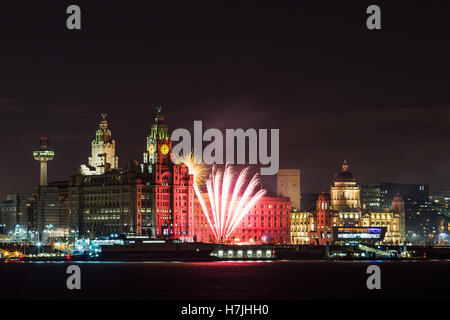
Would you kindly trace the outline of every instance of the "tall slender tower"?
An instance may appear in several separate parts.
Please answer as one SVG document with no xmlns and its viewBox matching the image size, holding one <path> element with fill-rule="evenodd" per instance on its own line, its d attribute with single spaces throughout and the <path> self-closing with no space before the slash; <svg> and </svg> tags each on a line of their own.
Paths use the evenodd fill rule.
<svg viewBox="0 0 450 320">
<path fill-rule="evenodd" d="M 47 185 L 47 162 L 53 160 L 55 154 L 53 150 L 48 150 L 49 141 L 48 141 L 47 137 L 41 137 L 39 150 L 35 151 L 33 151 L 33 155 L 34 159 L 40 162 L 40 186 L 44 186 Z"/>
</svg>

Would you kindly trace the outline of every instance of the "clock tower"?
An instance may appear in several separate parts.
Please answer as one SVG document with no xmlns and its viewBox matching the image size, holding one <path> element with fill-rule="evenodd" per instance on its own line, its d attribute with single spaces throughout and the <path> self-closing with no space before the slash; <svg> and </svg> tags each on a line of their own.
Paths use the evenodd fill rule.
<svg viewBox="0 0 450 320">
<path fill-rule="evenodd" d="M 167 165 L 170 164 L 170 156 L 172 147 L 171 140 L 170 135 L 169 137 L 168 129 L 164 121 L 164 117 L 162 114 L 163 106 L 156 106 L 157 113 L 154 122 L 151 128 L 149 136 L 147 138 L 147 146 L 146 151 L 143 155 L 144 160 L 144 164 L 151 165 L 159 164 L 163 164 Z"/>
<path fill-rule="evenodd" d="M 147 140 L 147 146 L 142 167 L 143 173 L 150 173 L 151 177 L 151 182 L 147 185 L 150 187 L 152 196 L 152 204 L 150 219 L 145 220 L 143 224 L 150 227 L 151 235 L 157 238 L 171 238 L 192 241 L 193 236 L 192 232 L 189 228 L 194 206 L 194 190 L 193 188 L 194 176 L 189 173 L 189 168 L 183 164 L 174 164 L 171 158 L 172 144 L 170 136 L 162 114 L 163 109 L 162 105 L 155 108 L 157 112 Z"/>
</svg>

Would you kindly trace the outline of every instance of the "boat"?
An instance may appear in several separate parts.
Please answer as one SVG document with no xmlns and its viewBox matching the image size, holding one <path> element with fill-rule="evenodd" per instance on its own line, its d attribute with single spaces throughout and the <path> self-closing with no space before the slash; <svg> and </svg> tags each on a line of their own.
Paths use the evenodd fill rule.
<svg viewBox="0 0 450 320">
<path fill-rule="evenodd" d="M 145 238 L 137 238 L 133 240 L 128 239 L 123 245 L 102 245 L 99 253 L 91 257 L 93 260 L 126 261 L 207 261 L 234 260 L 271 260 L 275 259 L 275 250 L 267 246 L 247 245 L 235 245 L 197 242 L 183 242 L 179 240 L 157 240 Z"/>
</svg>

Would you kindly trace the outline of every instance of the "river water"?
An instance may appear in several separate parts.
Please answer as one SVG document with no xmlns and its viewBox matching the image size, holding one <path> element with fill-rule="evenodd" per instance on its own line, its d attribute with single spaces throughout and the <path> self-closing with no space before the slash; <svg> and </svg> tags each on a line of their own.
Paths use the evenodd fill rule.
<svg viewBox="0 0 450 320">
<path fill-rule="evenodd" d="M 172 299 L 297 299 L 398 299 L 413 298 L 437 299 L 450 298 L 450 260 L 430 260 L 426 261 L 289 261 L 239 262 L 233 261 L 193 263 L 188 262 L 21 262 L 0 263 L 0 276 L 1 282 L 0 299 Z M 66 270 L 69 264 L 78 264 L 81 270 L 81 290 L 68 290 L 66 286 Z M 369 276 L 365 271 L 370 264 L 378 264 L 381 269 L 381 290 L 367 290 L 366 281 Z"/>
</svg>

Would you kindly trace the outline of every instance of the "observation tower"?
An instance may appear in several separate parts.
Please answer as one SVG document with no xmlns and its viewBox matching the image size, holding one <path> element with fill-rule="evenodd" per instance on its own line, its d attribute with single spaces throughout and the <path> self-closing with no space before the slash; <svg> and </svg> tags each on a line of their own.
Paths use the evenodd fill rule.
<svg viewBox="0 0 450 320">
<path fill-rule="evenodd" d="M 48 141 L 47 137 L 41 137 L 40 142 L 39 150 L 35 151 L 33 151 L 33 155 L 34 159 L 40 162 L 40 186 L 44 186 L 47 185 L 47 162 L 53 160 L 55 154 L 53 150 L 48 150 L 49 141 Z"/>
</svg>

